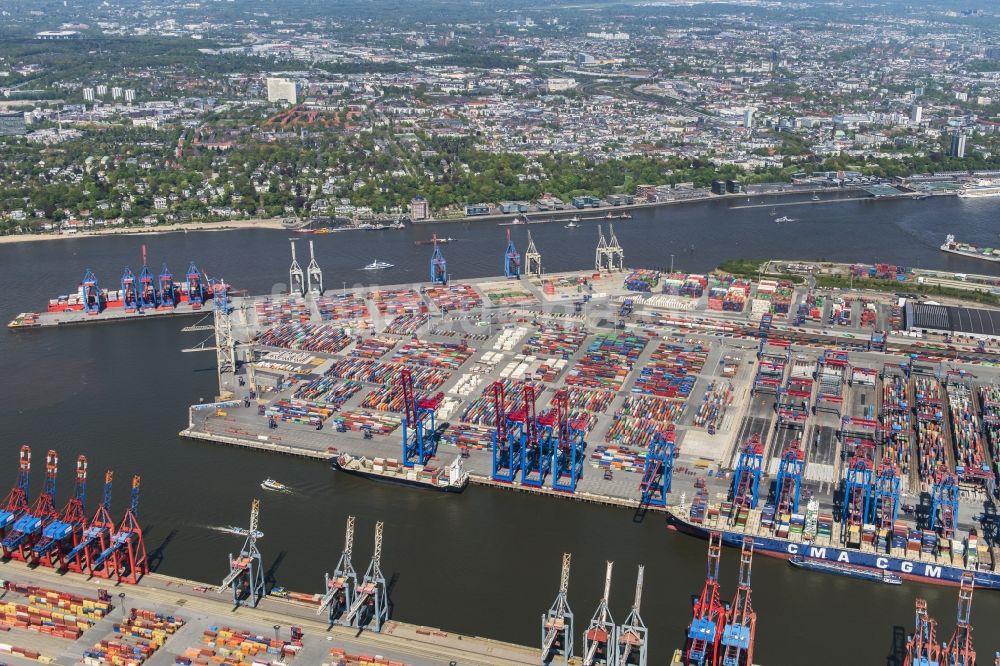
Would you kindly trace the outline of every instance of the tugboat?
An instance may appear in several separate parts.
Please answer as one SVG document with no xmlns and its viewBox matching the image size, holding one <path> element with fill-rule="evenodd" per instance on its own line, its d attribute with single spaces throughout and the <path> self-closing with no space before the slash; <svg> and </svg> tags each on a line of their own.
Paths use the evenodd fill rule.
<svg viewBox="0 0 1000 666">
<path fill-rule="evenodd" d="M 335 470 L 369 479 L 445 492 L 459 493 L 465 490 L 469 480 L 469 474 L 463 468 L 462 459 L 459 455 L 447 468 L 439 469 L 429 465 L 406 467 L 396 459 L 358 457 L 347 454 L 342 454 L 331 459 L 331 467 Z"/>
<path fill-rule="evenodd" d="M 377 270 L 389 269 L 394 267 L 394 265 L 388 262 L 380 261 L 376 259 L 372 263 L 365 266 L 362 270 L 366 270 L 370 271 Z"/>
</svg>

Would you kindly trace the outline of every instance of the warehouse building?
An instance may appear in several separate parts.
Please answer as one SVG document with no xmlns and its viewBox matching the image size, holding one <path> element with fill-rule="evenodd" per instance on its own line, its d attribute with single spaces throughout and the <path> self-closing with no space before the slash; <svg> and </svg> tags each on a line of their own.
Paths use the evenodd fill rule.
<svg viewBox="0 0 1000 666">
<path fill-rule="evenodd" d="M 1000 340 L 1000 311 L 975 308 L 935 305 L 919 303 L 908 301 L 905 307 L 906 329 L 925 333 L 960 334 L 986 339 Z"/>
</svg>

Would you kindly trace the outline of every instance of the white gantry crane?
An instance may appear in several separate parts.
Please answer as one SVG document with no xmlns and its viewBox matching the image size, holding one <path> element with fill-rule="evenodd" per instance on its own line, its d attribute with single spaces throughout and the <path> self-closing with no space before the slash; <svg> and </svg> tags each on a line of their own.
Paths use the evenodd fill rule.
<svg viewBox="0 0 1000 666">
<path fill-rule="evenodd" d="M 237 528 L 233 530 L 235 534 L 247 536 L 238 558 L 229 554 L 230 572 L 217 589 L 218 594 L 229 588 L 232 590 L 234 605 L 256 607 L 260 600 L 266 594 L 262 557 L 255 542 L 264 535 L 258 531 L 259 517 L 259 499 L 254 499 L 251 506 L 250 524 L 248 530 Z"/>
<path fill-rule="evenodd" d="M 562 655 L 564 664 L 568 664 L 573 655 L 573 637 L 574 631 L 573 614 L 569 606 L 567 598 L 571 559 L 571 553 L 564 553 L 562 560 L 562 566 L 559 591 L 555 600 L 548 612 L 542 615 L 542 639 L 541 664 L 545 665 L 551 663 L 554 657 Z"/>
<path fill-rule="evenodd" d="M 638 569 L 634 603 L 624 623 L 617 627 L 617 666 L 647 666 L 647 653 L 648 649 L 647 638 L 648 630 L 641 617 L 640 610 L 643 582 L 644 567 L 640 565 Z"/>
<path fill-rule="evenodd" d="M 613 562 L 607 561 L 606 574 L 603 595 L 592 619 L 583 636 L 583 666 L 599 665 L 604 666 L 616 666 L 616 626 L 611 616 L 608 604 L 612 576 Z"/>
<path fill-rule="evenodd" d="M 325 593 L 316 614 L 321 614 L 324 610 L 328 611 L 328 617 L 331 625 L 335 623 L 343 624 L 340 617 L 352 608 L 358 584 L 358 577 L 352 563 L 352 556 L 355 525 L 355 516 L 349 516 L 347 520 L 344 547 L 333 575 L 325 574 Z"/>
</svg>

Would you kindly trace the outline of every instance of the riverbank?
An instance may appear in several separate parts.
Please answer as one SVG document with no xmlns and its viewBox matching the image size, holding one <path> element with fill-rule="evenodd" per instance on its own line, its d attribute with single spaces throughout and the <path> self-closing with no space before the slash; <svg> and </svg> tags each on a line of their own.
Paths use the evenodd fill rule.
<svg viewBox="0 0 1000 666">
<path fill-rule="evenodd" d="M 0 244 L 26 242 L 73 239 L 130 235 L 155 235 L 178 232 L 225 231 L 251 229 L 285 229 L 281 219 L 270 219 L 258 218 L 257 219 L 208 222 L 176 223 L 151 227 L 131 227 L 97 230 L 74 233 L 65 233 L 51 232 L 36 234 L 16 234 L 0 236 Z"/>
</svg>

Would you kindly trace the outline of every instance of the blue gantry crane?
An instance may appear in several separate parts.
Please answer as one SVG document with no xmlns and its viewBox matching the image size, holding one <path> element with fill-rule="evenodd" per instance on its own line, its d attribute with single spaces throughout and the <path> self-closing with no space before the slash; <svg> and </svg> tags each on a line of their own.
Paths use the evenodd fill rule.
<svg viewBox="0 0 1000 666">
<path fill-rule="evenodd" d="M 507 245 L 504 257 L 504 274 L 509 279 L 519 279 L 521 272 L 521 258 L 511 238 L 510 230 L 508 228 L 507 233 Z"/>
<path fill-rule="evenodd" d="M 148 265 L 146 245 L 142 245 L 142 259 L 143 263 L 142 268 L 138 277 L 138 300 L 140 309 L 154 309 L 159 305 L 157 283 Z"/>
<path fill-rule="evenodd" d="M 438 240 L 435 233 L 432 237 L 433 250 L 430 262 L 430 276 L 432 284 L 446 285 L 448 281 L 448 277 L 447 264 L 443 254 L 438 244 Z"/>
<path fill-rule="evenodd" d="M 540 437 L 550 436 L 552 440 L 551 446 L 553 455 L 552 476 L 552 489 L 574 493 L 583 473 L 586 446 L 585 435 L 586 427 L 585 423 L 570 421 L 569 392 L 562 388 L 555 394 L 552 405 L 548 412 L 539 418 Z"/>
<path fill-rule="evenodd" d="M 119 583 L 136 584 L 145 575 L 149 573 L 148 559 L 141 526 L 138 519 L 138 509 L 140 486 L 140 476 L 133 475 L 130 503 L 121 522 L 110 537 L 110 542 L 93 562 L 91 570 L 93 574 L 103 578 L 116 578 Z"/>
<path fill-rule="evenodd" d="M 59 514 L 54 505 L 58 467 L 58 456 L 54 450 L 49 450 L 46 457 L 45 479 L 42 491 L 30 509 L 19 517 L 13 524 L 10 531 L 0 543 L 4 558 L 30 562 L 32 546 L 41 538 L 43 528 L 52 521 L 58 518 Z"/>
<path fill-rule="evenodd" d="M 402 461 L 405 467 L 412 467 L 417 464 L 424 465 L 437 453 L 438 435 L 436 431 L 435 414 L 443 398 L 442 392 L 429 397 L 415 396 L 411 371 L 405 367 L 400 370 L 400 381 L 404 402 L 404 414 L 402 422 Z"/>
<path fill-rule="evenodd" d="M 644 566 L 639 564 L 634 601 L 631 609 L 623 624 L 617 626 L 617 641 L 616 662 L 618 666 L 647 666 L 648 652 L 648 630 L 641 617 L 640 610 L 643 582 Z"/>
<path fill-rule="evenodd" d="M 7 531 L 29 508 L 27 500 L 29 488 L 29 481 L 31 454 L 30 447 L 22 444 L 19 455 L 19 466 L 16 484 L 10 491 L 4 501 L 2 510 L 0 510 L 0 535 L 5 535 Z"/>
<path fill-rule="evenodd" d="M 510 420 L 524 424 L 521 451 L 521 484 L 535 487 L 543 487 L 551 468 L 553 457 L 553 445 L 552 428 L 544 426 L 540 427 L 536 413 L 536 395 L 534 386 L 527 382 L 523 386 L 523 406 L 509 416 Z"/>
<path fill-rule="evenodd" d="M 873 483 L 873 495 L 871 505 L 871 515 L 868 522 L 884 530 L 891 530 L 898 516 L 900 504 L 900 488 L 901 484 L 899 470 L 895 462 L 889 458 L 885 456 L 876 471 Z"/>
<path fill-rule="evenodd" d="M 957 476 L 949 472 L 942 466 L 936 471 L 932 492 L 931 512 L 929 518 L 929 529 L 937 531 L 946 538 L 953 538 L 957 524 L 959 511 L 958 488 L 958 481 Z"/>
<path fill-rule="evenodd" d="M 109 544 L 116 527 L 110 513 L 113 474 L 111 470 L 106 470 L 103 490 L 102 501 L 83 533 L 81 539 L 69 552 L 64 559 L 63 566 L 66 570 L 81 573 L 86 570 L 93 570 L 93 563 Z"/>
<path fill-rule="evenodd" d="M 860 445 L 855 451 L 854 455 L 850 460 L 844 476 L 844 493 L 841 519 L 846 528 L 842 533 L 846 542 L 850 545 L 860 545 L 862 526 L 866 521 L 871 511 L 874 472 L 873 467 L 873 459 L 874 451 L 870 445 Z"/>
<path fill-rule="evenodd" d="M 344 618 L 344 623 L 351 625 L 356 619 L 358 628 L 366 626 L 379 633 L 388 620 L 390 611 L 387 583 L 381 569 L 381 561 L 383 537 L 383 521 L 378 521 L 376 525 L 374 554 L 361 583 L 356 589 L 355 597 L 351 606 Z"/>
<path fill-rule="evenodd" d="M 754 434 L 746 441 L 741 449 L 731 488 L 731 497 L 734 507 L 741 507 L 749 509 L 755 509 L 759 501 L 759 488 L 763 465 L 763 458 L 764 450 L 758 434 Z"/>
<path fill-rule="evenodd" d="M 139 289 L 136 277 L 130 268 L 126 266 L 123 271 L 120 283 L 122 304 L 124 309 L 129 312 L 137 311 L 140 307 L 139 296 Z"/>
<path fill-rule="evenodd" d="M 161 266 L 161 271 L 158 277 L 158 282 L 159 302 L 161 307 L 174 307 L 176 304 L 176 299 L 175 286 L 172 274 L 165 263 Z"/>
<path fill-rule="evenodd" d="M 504 383 L 498 379 L 492 385 L 495 419 L 495 427 L 492 436 L 492 449 L 491 478 L 495 481 L 510 483 L 514 482 L 520 469 L 524 431 L 524 425 L 523 421 L 512 420 L 506 409 L 505 390 Z"/>
<path fill-rule="evenodd" d="M 238 557 L 229 556 L 230 571 L 217 590 L 218 594 L 224 592 L 227 588 L 231 589 L 234 606 L 238 607 L 244 605 L 255 608 L 266 593 L 262 557 L 256 543 L 264 535 L 258 531 L 259 520 L 259 499 L 252 500 L 249 529 L 237 528 L 234 533 L 247 537 Z"/>
<path fill-rule="evenodd" d="M 568 603 L 568 588 L 571 560 L 571 553 L 563 553 L 559 590 L 556 598 L 549 610 L 542 614 L 542 637 L 541 660 L 542 664 L 551 663 L 555 657 L 562 656 L 564 664 L 568 665 L 574 654 L 574 646 L 573 642 L 574 626 L 573 614 Z"/>
<path fill-rule="evenodd" d="M 800 447 L 800 442 L 796 440 L 784 449 L 781 456 L 775 486 L 775 505 L 781 514 L 797 513 L 799 508 L 802 478 L 804 467 L 804 453 Z"/>
<path fill-rule="evenodd" d="M 59 517 L 44 527 L 41 538 L 32 546 L 32 559 L 41 565 L 61 569 L 65 566 L 64 557 L 81 541 L 87 526 L 84 510 L 88 464 L 85 456 L 79 455 L 76 466 L 76 477 L 73 494 L 62 511 Z"/>
<path fill-rule="evenodd" d="M 344 547 L 333 574 L 325 574 L 324 589 L 324 595 L 317 610 L 317 615 L 321 614 L 326 611 L 330 625 L 337 624 L 345 624 L 340 619 L 352 607 L 358 585 L 358 577 L 352 562 L 352 558 L 355 523 L 355 516 L 348 516 L 345 537 Z"/>
<path fill-rule="evenodd" d="M 186 280 L 188 285 L 187 290 L 187 299 L 189 304 L 195 309 L 200 309 L 205 302 L 207 294 L 205 280 L 203 275 L 194 262 L 191 262 L 187 271 Z"/>
<path fill-rule="evenodd" d="M 672 481 L 672 471 L 675 454 L 675 440 L 674 431 L 672 426 L 665 432 L 659 431 L 653 436 L 645 458 L 643 477 L 640 482 L 641 506 L 667 507 L 667 496 L 671 489 Z"/>
<path fill-rule="evenodd" d="M 97 314 L 102 311 L 104 304 L 98 281 L 93 271 L 88 268 L 86 271 L 81 284 L 83 308 L 87 314 Z"/>
</svg>

